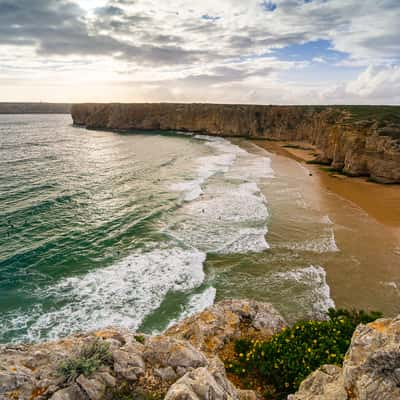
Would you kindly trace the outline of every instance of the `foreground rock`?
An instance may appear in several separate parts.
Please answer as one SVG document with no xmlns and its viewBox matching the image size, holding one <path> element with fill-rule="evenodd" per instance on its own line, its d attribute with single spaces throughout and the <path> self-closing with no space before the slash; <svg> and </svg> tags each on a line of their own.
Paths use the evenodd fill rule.
<svg viewBox="0 0 400 400">
<path fill-rule="evenodd" d="M 303 381 L 298 392 L 294 395 L 289 396 L 289 400 L 400 400 L 400 316 L 394 319 L 381 319 L 366 325 L 359 325 L 354 334 L 342 368 L 327 365 L 320 368 Z"/>
<path fill-rule="evenodd" d="M 87 334 L 76 335 L 59 341 L 32 345 L 6 345 L 0 347 L 0 399 L 22 399 L 83 400 L 118 399 L 127 394 L 138 399 L 147 397 L 173 399 L 255 399 L 255 394 L 250 391 L 241 391 L 235 388 L 227 378 L 223 364 L 216 355 L 216 351 L 243 333 L 258 335 L 265 337 L 277 332 L 285 325 L 284 320 L 270 304 L 244 300 L 232 300 L 219 303 L 171 328 L 163 335 L 147 337 L 125 330 L 111 328 Z M 66 381 L 57 371 L 64 360 L 79 356 L 80 349 L 96 340 L 107 343 L 111 360 L 103 364 L 90 376 L 78 375 Z"/>
<path fill-rule="evenodd" d="M 237 339 L 241 337 L 269 337 L 279 332 L 286 324 L 282 317 L 271 304 L 245 300 L 225 300 L 210 307 L 200 313 L 186 319 L 166 331 L 166 335 L 172 336 L 188 341 L 197 348 L 207 353 L 214 354 L 222 349 L 224 345 L 233 339 Z"/>
<path fill-rule="evenodd" d="M 359 176 L 368 176 L 377 181 L 384 183 L 400 183 L 400 107 L 333 107 L 238 105 L 204 104 L 137 103 L 133 104 L 77 104 L 72 106 L 71 113 L 74 123 L 91 128 L 126 130 L 132 129 L 190 131 L 223 136 L 235 136 L 281 140 L 305 140 L 315 145 L 319 150 L 318 160 L 350 175 Z"/>
<path fill-rule="evenodd" d="M 136 334 L 130 331 L 110 328 L 91 333 L 72 336 L 58 341 L 31 345 L 0 345 L 0 399 L 25 400 L 118 400 L 122 399 L 213 400 L 258 400 L 258 395 L 250 390 L 239 390 L 228 379 L 223 364 L 217 356 L 237 337 L 248 337 L 266 338 L 282 329 L 285 325 L 284 320 L 270 304 L 244 300 L 227 300 L 210 307 L 170 328 L 162 335 L 150 337 Z M 326 365 L 314 372 L 302 383 L 298 392 L 289 396 L 287 400 L 400 400 L 400 316 L 394 319 L 381 319 L 367 325 L 359 325 L 354 334 L 343 367 Z M 86 376 L 80 371 L 62 377 L 58 371 L 61 364 L 67 360 L 80 355 L 80 350 L 90 343 L 100 343 L 107 353 L 105 360 Z"/>
</svg>

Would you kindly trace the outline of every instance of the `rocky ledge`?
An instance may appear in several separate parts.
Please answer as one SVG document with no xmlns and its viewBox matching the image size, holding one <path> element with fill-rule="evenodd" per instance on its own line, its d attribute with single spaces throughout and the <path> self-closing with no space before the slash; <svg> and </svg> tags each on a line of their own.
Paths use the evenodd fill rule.
<svg viewBox="0 0 400 400">
<path fill-rule="evenodd" d="M 334 169 L 353 176 L 365 176 L 382 183 L 400 183 L 400 107 L 392 106 L 334 106 L 330 107 L 242 105 L 151 103 L 115 104 L 76 104 L 72 106 L 71 113 L 74 124 L 96 129 L 131 130 L 165 130 L 197 132 L 221 136 L 236 136 L 260 139 L 308 141 L 319 149 L 316 161 L 329 165 Z"/>
<path fill-rule="evenodd" d="M 107 399 L 226 400 L 257 399 L 260 395 L 250 390 L 240 390 L 230 382 L 218 354 L 234 340 L 243 337 L 267 338 L 285 328 L 285 321 L 270 304 L 244 300 L 228 300 L 217 304 L 177 324 L 159 336 L 147 336 L 120 329 L 110 328 L 90 333 L 80 334 L 57 341 L 38 344 L 4 345 L 0 347 L 0 399 L 102 400 Z M 395 319 L 382 319 L 367 325 L 360 325 L 355 332 L 343 367 L 325 365 L 310 375 L 302 384 L 298 393 L 289 396 L 289 400 L 349 400 L 400 399 L 400 317 Z M 60 366 L 66 365 L 66 360 L 77 359 L 84 348 L 93 343 L 100 349 L 107 348 L 107 360 L 97 365 L 90 374 L 79 373 L 66 375 L 60 374 Z"/>
</svg>

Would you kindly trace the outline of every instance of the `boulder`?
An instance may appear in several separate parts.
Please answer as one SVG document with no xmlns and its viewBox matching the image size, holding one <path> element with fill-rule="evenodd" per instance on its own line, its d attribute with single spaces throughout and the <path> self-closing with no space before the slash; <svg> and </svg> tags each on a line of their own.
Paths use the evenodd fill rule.
<svg viewBox="0 0 400 400">
<path fill-rule="evenodd" d="M 344 388 L 343 381 L 342 370 L 340 367 L 332 365 L 324 365 L 307 377 L 301 384 L 299 390 L 296 394 L 288 396 L 288 400 L 347 400 L 347 394 Z"/>
<path fill-rule="evenodd" d="M 147 341 L 144 352 L 144 358 L 146 362 L 154 366 L 162 367 L 169 367 L 176 368 L 180 367 L 185 369 L 192 368 L 196 368 L 207 365 L 208 361 L 203 353 L 192 346 L 189 342 L 171 337 L 161 335 L 152 338 Z"/>
<path fill-rule="evenodd" d="M 208 308 L 202 312 L 186 319 L 174 326 L 168 329 L 164 334 L 189 341 L 195 347 L 207 353 L 214 353 L 222 349 L 226 343 L 236 338 L 243 336 L 253 336 L 268 337 L 280 331 L 286 324 L 282 317 L 270 303 L 264 303 L 251 300 L 224 300 Z"/>
<path fill-rule="evenodd" d="M 54 393 L 50 399 L 51 400 L 87 400 L 87 399 L 86 395 L 82 392 L 77 384 L 73 384 L 69 386 Z"/>
<path fill-rule="evenodd" d="M 400 316 L 394 319 L 380 319 L 366 325 L 359 325 L 354 333 L 348 353 L 347 352 L 343 366 L 344 385 L 349 395 L 360 400 L 394 400 L 400 399 Z"/>
<path fill-rule="evenodd" d="M 237 390 L 227 378 L 224 366 L 216 356 L 210 360 L 208 367 L 201 367 L 187 373 L 170 387 L 165 397 L 165 400 L 234 400 L 247 399 L 252 400 L 257 398 L 253 391 L 245 391 Z"/>
<path fill-rule="evenodd" d="M 77 378 L 76 382 L 82 390 L 90 400 L 101 400 L 105 394 L 106 386 L 103 382 L 96 379 L 89 379 L 84 376 L 85 375 L 81 375 Z"/>
</svg>

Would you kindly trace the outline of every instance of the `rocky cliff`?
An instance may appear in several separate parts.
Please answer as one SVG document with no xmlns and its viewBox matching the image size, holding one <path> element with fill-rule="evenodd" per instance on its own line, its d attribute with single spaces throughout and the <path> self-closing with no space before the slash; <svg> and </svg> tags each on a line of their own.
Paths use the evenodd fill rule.
<svg viewBox="0 0 400 400">
<path fill-rule="evenodd" d="M 304 140 L 316 145 L 320 152 L 318 160 L 350 175 L 365 176 L 382 183 L 400 183 L 400 107 L 343 107 L 282 106 L 238 105 L 154 103 L 117 104 L 77 104 L 72 106 L 71 111 L 74 124 L 96 129 L 131 130 L 166 130 L 199 132 L 211 135 L 248 137 L 258 139 L 285 140 Z"/>
<path fill-rule="evenodd" d="M 267 338 L 285 328 L 285 321 L 270 304 L 244 300 L 228 300 L 217 304 L 185 320 L 158 336 L 144 336 L 125 330 L 110 328 L 95 332 L 75 335 L 58 341 L 33 345 L 0 345 L 0 399 L 103 400 L 161 399 L 174 400 L 256 400 L 260 396 L 251 390 L 240 390 L 230 382 L 218 355 L 231 341 L 242 337 Z M 381 319 L 367 325 L 359 325 L 354 335 L 342 368 L 329 364 L 312 373 L 302 384 L 298 393 L 289 396 L 289 400 L 394 400 L 400 398 L 399 372 L 400 368 L 399 340 L 400 336 L 400 317 L 393 319 Z"/>
</svg>

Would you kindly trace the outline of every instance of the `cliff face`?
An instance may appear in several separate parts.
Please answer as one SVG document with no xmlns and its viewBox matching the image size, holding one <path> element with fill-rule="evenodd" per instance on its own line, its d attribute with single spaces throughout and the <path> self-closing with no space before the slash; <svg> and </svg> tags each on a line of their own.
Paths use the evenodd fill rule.
<svg viewBox="0 0 400 400">
<path fill-rule="evenodd" d="M 137 103 L 133 104 L 78 104 L 72 106 L 71 111 L 74 124 L 90 128 L 124 130 L 136 129 L 143 130 L 166 130 L 200 132 L 211 135 L 230 136 L 278 140 L 304 140 L 316 145 L 320 151 L 319 160 L 350 175 L 359 176 L 368 176 L 377 181 L 384 183 L 400 183 L 400 107 L 391 107 L 383 117 L 379 107 L 373 107 L 370 111 L 341 107 L 281 106 L 241 105 L 151 103 Z"/>
</svg>

